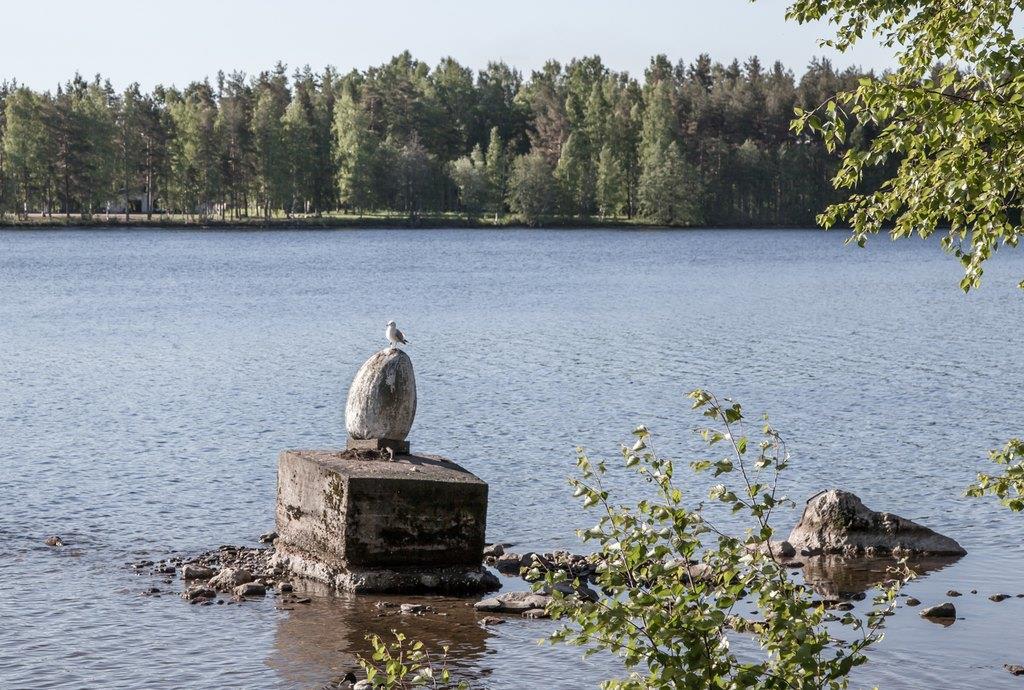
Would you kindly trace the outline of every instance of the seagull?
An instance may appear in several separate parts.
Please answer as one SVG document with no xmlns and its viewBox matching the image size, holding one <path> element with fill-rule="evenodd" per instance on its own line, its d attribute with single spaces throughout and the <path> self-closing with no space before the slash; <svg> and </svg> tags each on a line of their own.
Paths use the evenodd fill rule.
<svg viewBox="0 0 1024 690">
<path fill-rule="evenodd" d="M 392 320 L 387 323 L 386 330 L 386 337 L 390 343 L 392 348 L 396 348 L 399 343 L 404 344 L 409 344 L 401 330 L 396 327 L 395 321 Z"/>
</svg>

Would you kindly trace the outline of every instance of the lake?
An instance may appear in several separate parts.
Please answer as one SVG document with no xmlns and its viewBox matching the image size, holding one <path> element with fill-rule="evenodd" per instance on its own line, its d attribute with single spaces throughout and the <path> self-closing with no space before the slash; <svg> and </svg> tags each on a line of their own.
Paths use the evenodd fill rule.
<svg viewBox="0 0 1024 690">
<path fill-rule="evenodd" d="M 954 601 L 962 620 L 947 628 L 922 620 L 915 609 L 900 608 L 854 684 L 887 688 L 1020 687 L 1002 664 L 1024 663 L 1024 599 L 990 602 L 991 593 L 1024 593 L 1023 516 L 962 494 L 993 448 L 1024 429 L 1024 363 L 1018 340 L 1024 313 L 1024 253 L 1002 252 L 989 265 L 981 291 L 959 292 L 960 265 L 931 242 L 873 239 L 864 250 L 844 245 L 844 232 L 753 230 L 660 231 L 548 230 L 140 231 L 0 231 L 0 621 L 0 687 L 318 687 L 354 667 L 351 653 L 365 648 L 363 634 L 399 626 L 432 643 L 448 642 L 457 675 L 486 688 L 582 688 L 618 672 L 615 661 L 600 655 L 581 662 L 579 649 L 535 645 L 553 624 L 522 619 L 483 629 L 464 600 L 434 600 L 449 616 L 376 619 L 375 597 L 333 597 L 314 591 L 311 605 L 279 612 L 270 600 L 237 606 L 189 607 L 175 595 L 179 588 L 127 570 L 125 562 L 254 542 L 273 527 L 277 453 L 282 449 L 344 446 L 344 395 L 359 364 L 384 344 L 384 323 L 394 318 L 407 335 L 418 381 L 419 409 L 410 439 L 415 449 L 449 456 L 490 483 L 488 539 L 515 543 L 515 550 L 584 549 L 572 532 L 598 519 L 580 508 L 567 486 L 578 444 L 612 460 L 635 424 L 649 425 L 663 454 L 686 461 L 698 457 L 686 392 L 699 385 L 741 401 L 752 418 L 767 411 L 794 455 L 782 488 L 799 505 L 819 489 L 835 486 L 855 492 L 870 506 L 918 521 L 958 540 L 969 552 L 962 561 L 910 583 L 905 591 L 928 605 L 943 602 L 948 588 L 966 593 Z M 636 501 L 647 489 L 618 470 L 611 475 L 614 498 Z M 789 510 L 777 518 L 778 532 L 787 533 L 799 515 Z M 154 583 L 168 592 L 159 598 L 138 595 Z M 60 534 L 67 546 L 51 550 L 42 540 Z"/>
</svg>

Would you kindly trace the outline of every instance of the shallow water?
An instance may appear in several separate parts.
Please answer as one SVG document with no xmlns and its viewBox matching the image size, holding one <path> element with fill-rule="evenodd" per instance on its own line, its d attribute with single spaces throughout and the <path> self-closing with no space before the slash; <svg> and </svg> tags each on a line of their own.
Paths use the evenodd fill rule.
<svg viewBox="0 0 1024 690">
<path fill-rule="evenodd" d="M 172 593 L 155 599 L 138 595 L 155 581 L 122 568 L 130 560 L 250 542 L 272 528 L 276 455 L 281 448 L 341 446 L 344 395 L 357 366 L 383 343 L 383 324 L 393 317 L 410 338 L 421 403 L 411 439 L 416 449 L 448 455 L 490 483 L 489 539 L 516 542 L 516 550 L 578 548 L 572 529 L 593 523 L 566 490 L 577 443 L 610 457 L 635 423 L 648 423 L 666 455 L 688 459 L 696 452 L 685 391 L 700 385 L 741 400 L 750 413 L 770 412 L 795 457 L 783 488 L 798 502 L 827 485 L 852 489 L 869 504 L 927 524 L 959 540 L 970 555 L 909 585 L 907 592 L 928 604 L 941 602 L 950 587 L 966 593 L 954 601 L 962 619 L 947 628 L 925 622 L 910 608 L 889 619 L 887 637 L 856 676 L 857 684 L 901 688 L 1020 686 L 1001 665 L 1024 662 L 1024 598 L 991 603 L 988 594 L 1024 592 L 1023 521 L 988 500 L 962 499 L 962 491 L 985 462 L 985 452 L 1024 427 L 1024 362 L 1017 343 L 1024 299 L 1014 284 L 1024 276 L 1024 253 L 1003 252 L 988 269 L 984 289 L 966 296 L 958 291 L 959 267 L 932 243 L 872 241 L 865 250 L 843 246 L 844 234 L 803 231 L 471 231 L 203 232 L 141 231 L 0 231 L 0 687 L 316 687 L 348 671 L 366 632 L 401 627 L 429 641 L 450 642 L 456 671 L 482 688 L 588 688 L 617 670 L 613 660 L 598 656 L 581 663 L 578 650 L 535 645 L 551 624 L 516 620 L 484 630 L 464 601 L 434 601 L 445 617 L 376 618 L 371 599 L 313 594 L 313 604 L 279 612 L 270 600 L 237 606 L 189 607 Z M 612 489 L 625 501 L 641 496 L 645 488 L 616 471 Z M 50 550 L 41 540 L 59 533 L 68 546 Z M 791 512 L 778 519 L 784 533 L 796 519 Z"/>
</svg>

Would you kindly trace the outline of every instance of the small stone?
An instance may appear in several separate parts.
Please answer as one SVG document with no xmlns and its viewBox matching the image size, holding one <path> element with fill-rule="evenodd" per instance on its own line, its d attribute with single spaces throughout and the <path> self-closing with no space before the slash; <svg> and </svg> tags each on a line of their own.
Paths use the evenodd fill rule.
<svg viewBox="0 0 1024 690">
<path fill-rule="evenodd" d="M 400 605 L 400 612 L 403 614 L 420 614 L 426 611 L 427 607 L 421 604 L 413 604 L 408 603 Z"/>
<path fill-rule="evenodd" d="M 240 584 L 232 590 L 235 594 L 235 595 L 240 597 L 251 596 L 265 596 L 266 592 L 265 586 L 254 582 Z"/>
<path fill-rule="evenodd" d="M 209 579 L 213 577 L 215 573 L 213 569 L 205 566 L 193 564 L 187 564 L 182 567 L 182 579 L 187 580 Z"/>
<path fill-rule="evenodd" d="M 251 573 L 247 570 L 236 568 L 223 568 L 210 581 L 210 586 L 217 590 L 226 592 L 234 590 L 238 586 L 252 581 Z"/>
<path fill-rule="evenodd" d="M 492 557 L 496 558 L 501 556 L 505 553 L 504 548 L 501 544 L 491 544 L 486 546 L 483 552 L 484 557 Z"/>
<path fill-rule="evenodd" d="M 199 599 L 213 599 L 216 595 L 214 590 L 208 587 L 198 586 L 182 591 L 181 598 L 190 601 L 195 601 Z"/>
<path fill-rule="evenodd" d="M 905 602 L 907 606 L 914 607 L 918 606 L 922 602 L 916 598 L 912 597 L 908 597 Z"/>
<path fill-rule="evenodd" d="M 921 617 L 930 618 L 935 618 L 948 619 L 955 618 L 956 612 L 954 605 L 951 603 L 947 602 L 936 606 L 929 607 L 921 611 Z"/>
<path fill-rule="evenodd" d="M 291 592 L 295 589 L 292 584 L 288 582 L 280 582 L 278 588 L 280 592 L 285 593 Z"/>
<path fill-rule="evenodd" d="M 176 573 L 176 566 L 169 564 L 163 565 L 159 564 L 154 567 L 152 572 L 155 574 L 172 574 Z"/>
<path fill-rule="evenodd" d="M 959 592 L 951 589 L 947 591 L 946 595 L 950 597 L 959 597 L 963 595 Z"/>
<path fill-rule="evenodd" d="M 264 534 L 260 535 L 259 540 L 262 543 L 266 544 L 270 544 L 274 542 L 278 537 L 278 532 L 269 532 Z"/>
<path fill-rule="evenodd" d="M 536 619 L 540 619 L 549 618 L 549 615 L 545 609 L 538 608 L 534 609 L 530 609 L 523 612 L 522 615 L 525 618 Z"/>
<path fill-rule="evenodd" d="M 854 609 L 854 605 L 849 602 L 826 602 L 825 608 L 832 610 L 843 611 L 849 611 Z"/>
<path fill-rule="evenodd" d="M 969 593 L 973 594 L 977 594 L 979 590 L 973 589 L 969 591 L 971 592 Z"/>
<path fill-rule="evenodd" d="M 486 616 L 480 619 L 480 623 L 484 625 L 497 625 L 502 624 L 506 621 L 502 618 L 494 616 Z"/>
<path fill-rule="evenodd" d="M 298 598 L 294 599 L 292 603 L 303 604 L 310 604 L 311 602 L 311 598 L 307 597 L 301 597 L 303 598 Z"/>
<path fill-rule="evenodd" d="M 1004 664 L 1004 668 L 1012 675 L 1016 676 L 1020 676 L 1024 675 L 1024 665 L 1010 664 Z"/>
<path fill-rule="evenodd" d="M 1000 594 L 995 594 L 989 597 L 990 600 L 994 602 L 1001 602 L 1011 597 L 1007 594 L 998 593 Z"/>
<path fill-rule="evenodd" d="M 498 571 L 504 574 L 519 575 L 520 566 L 522 557 L 515 553 L 506 551 L 500 556 L 495 558 L 494 566 Z"/>
<path fill-rule="evenodd" d="M 44 541 L 45 545 L 52 547 L 59 547 L 64 545 L 63 540 L 58 536 L 54 535 L 49 537 Z"/>
</svg>

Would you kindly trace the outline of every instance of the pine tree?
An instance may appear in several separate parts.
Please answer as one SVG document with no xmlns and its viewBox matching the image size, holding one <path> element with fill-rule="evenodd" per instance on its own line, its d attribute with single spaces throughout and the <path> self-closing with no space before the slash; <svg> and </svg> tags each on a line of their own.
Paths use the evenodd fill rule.
<svg viewBox="0 0 1024 690">
<path fill-rule="evenodd" d="M 278 85 L 267 84 L 257 89 L 257 98 L 252 121 L 255 161 L 255 175 L 258 203 L 265 218 L 269 218 L 273 209 L 284 208 L 289 214 L 292 209 L 292 186 L 290 158 L 294 152 L 286 136 L 285 113 L 288 105 L 286 91 Z"/>
<path fill-rule="evenodd" d="M 350 93 L 345 91 L 336 104 L 334 128 L 336 147 L 339 200 L 343 206 L 358 211 L 375 208 L 376 199 L 381 197 L 378 181 L 378 166 L 380 144 L 377 136 L 369 127 L 369 117 Z"/>
<path fill-rule="evenodd" d="M 585 133 L 580 130 L 570 134 L 562 150 L 555 172 L 562 196 L 566 212 L 570 215 L 583 217 L 589 214 L 593 209 L 596 186 L 596 171 L 592 161 L 589 142 Z"/>
<path fill-rule="evenodd" d="M 626 175 L 622 165 L 613 152 L 610 145 L 605 145 L 601 150 L 599 158 L 596 188 L 597 204 L 602 217 L 615 216 L 619 215 L 627 205 L 627 187 Z"/>
<path fill-rule="evenodd" d="M 498 127 L 493 127 L 490 133 L 486 155 L 486 171 L 489 187 L 488 203 L 489 209 L 493 212 L 496 223 L 500 215 L 503 212 L 508 191 L 510 168 L 505 143 L 501 137 Z"/>
<path fill-rule="evenodd" d="M 698 190 L 695 173 L 692 168 L 683 158 L 677 140 L 678 120 L 673 106 L 669 81 L 663 80 L 654 83 L 649 90 L 643 121 L 643 127 L 640 148 L 641 173 L 638 183 L 638 197 L 640 216 L 648 221 L 664 225 L 677 224 L 693 224 L 699 221 Z"/>
</svg>

